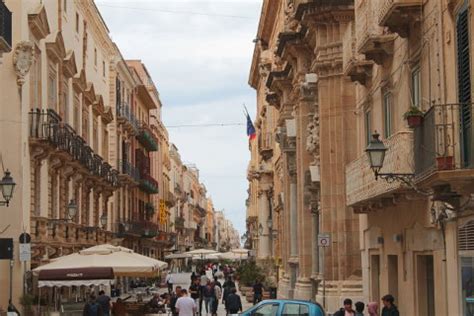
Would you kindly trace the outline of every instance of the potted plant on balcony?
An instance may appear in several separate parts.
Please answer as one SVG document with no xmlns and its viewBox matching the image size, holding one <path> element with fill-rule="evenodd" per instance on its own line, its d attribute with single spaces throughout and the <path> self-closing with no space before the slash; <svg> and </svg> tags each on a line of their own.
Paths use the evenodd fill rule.
<svg viewBox="0 0 474 316">
<path fill-rule="evenodd" d="M 407 121 L 408 124 L 410 128 L 415 128 L 420 126 L 422 122 L 424 114 L 419 108 L 415 106 L 411 106 L 408 111 L 404 113 L 404 117 Z"/>
</svg>

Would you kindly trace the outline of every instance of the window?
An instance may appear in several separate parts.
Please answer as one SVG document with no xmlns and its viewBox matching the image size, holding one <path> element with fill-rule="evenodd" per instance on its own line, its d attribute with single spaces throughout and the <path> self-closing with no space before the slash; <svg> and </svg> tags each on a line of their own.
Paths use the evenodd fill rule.
<svg viewBox="0 0 474 316">
<path fill-rule="evenodd" d="M 384 126 L 384 137 L 387 138 L 391 136 L 393 132 L 392 121 L 392 97 L 391 93 L 385 93 L 383 97 L 383 106 Z"/>
<path fill-rule="evenodd" d="M 372 129 L 371 124 L 371 111 L 369 110 L 365 112 L 365 120 L 364 118 L 365 124 L 365 129 L 366 145 L 370 144 L 371 138 Z"/>
<path fill-rule="evenodd" d="M 103 61 L 102 64 L 102 74 L 104 78 L 106 75 L 106 70 L 105 61 Z"/>
<path fill-rule="evenodd" d="M 73 126 L 77 133 L 78 132 L 80 131 L 80 99 L 78 94 L 75 94 L 74 97 L 74 111 L 73 116 L 74 114 L 73 123 L 74 121 Z"/>
<path fill-rule="evenodd" d="M 41 108 L 42 89 L 41 84 L 41 52 L 38 47 L 35 46 L 36 56 L 31 67 L 30 74 L 30 104 L 31 108 Z"/>
<path fill-rule="evenodd" d="M 253 316 L 276 316 L 279 308 L 279 304 L 266 304 L 259 307 L 250 314 Z"/>
<path fill-rule="evenodd" d="M 98 49 L 94 48 L 94 66 L 98 67 L 97 66 L 97 50 Z"/>
<path fill-rule="evenodd" d="M 63 83 L 62 94 L 61 99 L 62 107 L 60 111 L 60 115 L 63 117 L 64 121 L 70 123 L 69 112 L 69 89 L 67 80 L 64 80 Z"/>
<path fill-rule="evenodd" d="M 64 12 L 67 12 L 67 1 L 69 0 L 63 0 L 63 8 Z"/>
<path fill-rule="evenodd" d="M 307 305 L 303 304 L 288 303 L 284 305 L 282 316 L 296 315 L 309 316 L 309 308 Z"/>
<path fill-rule="evenodd" d="M 422 106 L 421 105 L 421 74 L 420 67 L 416 66 L 412 72 L 411 77 L 411 85 L 412 101 L 412 105 L 418 107 Z"/>
<path fill-rule="evenodd" d="M 79 15 L 77 12 L 76 14 L 75 27 L 76 33 L 79 33 L 79 28 L 80 22 Z"/>
<path fill-rule="evenodd" d="M 88 144 L 90 141 L 88 137 L 89 131 L 89 126 L 88 115 L 89 115 L 87 110 L 83 110 L 82 115 L 82 135 L 84 139 Z"/>
<path fill-rule="evenodd" d="M 99 151 L 98 152 L 99 143 L 98 145 L 99 140 L 98 131 L 98 123 L 97 119 L 94 119 L 93 124 L 93 142 L 92 146 L 95 152 L 98 153 Z"/>
<path fill-rule="evenodd" d="M 48 81 L 48 107 L 58 111 L 57 98 L 57 78 L 56 69 L 55 65 L 51 64 L 50 64 L 49 68 Z"/>
</svg>

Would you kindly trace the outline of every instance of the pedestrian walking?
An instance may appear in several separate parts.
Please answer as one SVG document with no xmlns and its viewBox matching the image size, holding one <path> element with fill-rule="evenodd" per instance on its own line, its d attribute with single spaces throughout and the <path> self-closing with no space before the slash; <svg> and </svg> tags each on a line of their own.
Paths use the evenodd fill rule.
<svg viewBox="0 0 474 316">
<path fill-rule="evenodd" d="M 215 316 L 217 316 L 217 312 L 219 303 L 220 298 L 221 300 L 222 294 L 222 290 L 220 286 L 215 283 L 214 284 L 214 288 L 215 298 L 213 307 L 212 311 L 212 315 Z"/>
<path fill-rule="evenodd" d="M 263 296 L 263 292 L 264 288 L 262 283 L 261 283 L 260 279 L 257 278 L 255 284 L 253 285 L 254 297 L 253 304 L 255 305 L 260 302 L 262 301 Z"/>
<path fill-rule="evenodd" d="M 363 302 L 359 301 L 354 304 L 355 308 L 355 316 L 364 316 L 364 312 L 365 304 Z"/>
<path fill-rule="evenodd" d="M 193 282 L 189 288 L 189 292 L 192 299 L 195 301 L 196 305 L 196 306 L 200 306 L 202 304 L 201 301 L 201 289 L 200 282 L 199 278 L 195 278 Z M 199 314 L 201 313 L 199 310 Z"/>
<path fill-rule="evenodd" d="M 110 316 L 111 300 L 111 299 L 107 294 L 106 296 L 105 291 L 101 290 L 100 292 L 99 290 L 99 296 L 97 297 L 97 301 L 100 305 L 103 311 L 103 315 L 106 316 Z"/>
<path fill-rule="evenodd" d="M 335 313 L 334 312 L 334 316 L 354 316 L 356 315 L 354 309 L 353 311 L 352 305 L 353 303 L 351 299 L 347 298 L 346 298 L 343 303 L 344 306 L 340 310 Z"/>
<path fill-rule="evenodd" d="M 100 304 L 98 303 L 94 294 L 91 294 L 89 298 L 89 302 L 85 304 L 83 312 L 83 316 L 104 316 L 102 308 Z"/>
<path fill-rule="evenodd" d="M 175 291 L 171 296 L 169 306 L 173 316 L 177 316 L 178 314 L 176 311 L 176 303 L 179 298 L 180 296 L 181 298 L 181 290 L 182 290 L 181 286 L 176 286 Z"/>
<path fill-rule="evenodd" d="M 391 294 L 388 294 L 382 297 L 382 301 L 384 306 L 382 310 L 381 316 L 399 316 L 399 312 L 397 307 L 394 303 L 395 299 L 394 298 Z"/>
<path fill-rule="evenodd" d="M 173 293 L 173 277 L 171 271 L 167 274 L 166 278 L 166 282 L 168 289 L 168 293 L 171 294 Z"/>
<path fill-rule="evenodd" d="M 205 306 L 206 314 L 211 313 L 212 313 L 212 309 L 214 304 L 215 294 L 213 284 L 210 282 L 209 281 L 207 285 L 203 287 L 203 297 Z"/>
<path fill-rule="evenodd" d="M 228 314 L 237 314 L 242 311 L 242 304 L 241 299 L 237 292 L 236 288 L 232 288 L 226 300 L 225 308 L 226 308 Z"/>
<path fill-rule="evenodd" d="M 192 316 L 196 313 L 197 307 L 195 300 L 190 297 L 188 297 L 188 293 L 186 289 L 182 289 L 181 292 L 181 297 L 177 299 L 176 306 L 176 312 L 177 312 L 179 316 Z"/>
<path fill-rule="evenodd" d="M 370 316 L 379 316 L 379 306 L 377 302 L 372 302 L 368 303 L 367 307 L 369 315 Z"/>
<path fill-rule="evenodd" d="M 227 297 L 231 292 L 231 289 L 236 287 L 235 283 L 233 282 L 232 277 L 228 276 L 226 280 L 223 285 L 224 292 L 223 293 L 223 299 L 222 301 L 225 305 L 225 301 Z"/>
</svg>

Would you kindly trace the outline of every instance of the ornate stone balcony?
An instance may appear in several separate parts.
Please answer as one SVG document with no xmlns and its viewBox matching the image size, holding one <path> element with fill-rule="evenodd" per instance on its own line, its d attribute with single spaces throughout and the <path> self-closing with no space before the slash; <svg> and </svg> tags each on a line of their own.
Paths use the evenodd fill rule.
<svg viewBox="0 0 474 316">
<path fill-rule="evenodd" d="M 158 225 L 152 222 L 148 221 L 142 221 L 144 220 L 140 221 L 134 221 L 130 222 L 129 229 L 126 233 L 128 235 L 132 235 L 137 237 L 146 238 L 153 238 L 157 236 L 158 234 L 159 229 Z"/>
<path fill-rule="evenodd" d="M 52 109 L 43 110 L 39 109 L 34 109 L 29 113 L 30 117 L 29 127 L 30 145 L 39 152 L 50 152 L 60 157 L 65 157 L 64 161 L 72 161 L 71 163 L 87 172 L 99 180 L 114 186 L 118 186 L 118 171 L 114 169 L 90 148 L 82 137 L 76 134 L 75 130 L 67 124 L 62 122 L 61 117 Z"/>
<path fill-rule="evenodd" d="M 407 188 L 398 182 L 394 182 L 390 183 L 382 179 L 376 180 L 373 172 L 369 165 L 368 159 L 365 154 L 360 157 L 346 166 L 346 202 L 348 206 L 352 206 L 356 212 L 367 212 L 371 209 L 377 208 L 393 201 L 394 194 L 400 191 L 407 190 Z M 385 145 L 388 149 L 386 155 L 384 166 L 380 172 L 397 173 L 414 173 L 413 138 L 413 133 L 410 131 L 402 131 L 393 135 L 388 139 L 384 141 Z"/>
<path fill-rule="evenodd" d="M 12 38 L 12 14 L 3 1 L 0 1 L 0 59 L 3 53 L 11 52 Z"/>
<path fill-rule="evenodd" d="M 421 20 L 421 9 L 423 4 L 423 0 L 379 0 L 382 4 L 379 11 L 379 16 L 378 18 L 380 26 L 388 27 L 389 31 L 396 33 L 401 37 L 406 38 L 409 34 L 409 26 L 415 21 Z"/>
<path fill-rule="evenodd" d="M 356 41 L 354 29 L 352 27 L 348 27 L 343 37 L 343 69 L 344 75 L 348 76 L 354 82 L 358 82 L 363 85 L 370 79 L 372 75 L 373 61 L 366 60 L 364 55 L 358 54 L 356 51 Z"/>
<path fill-rule="evenodd" d="M 124 126 L 124 128 L 132 134 L 135 135 L 138 133 L 138 122 L 130 108 L 128 104 L 124 103 L 120 104 L 117 104 L 116 108 L 117 120 L 118 124 L 120 124 Z"/>
<path fill-rule="evenodd" d="M 377 1 L 365 1 L 356 6 L 355 13 L 356 37 L 357 41 L 356 45 L 356 49 L 359 54 L 364 54 L 367 60 L 371 60 L 380 65 L 385 59 L 393 54 L 393 43 L 396 37 L 396 34 L 384 32 L 383 28 L 379 26 L 377 14 L 383 1 L 379 0 Z"/>
<path fill-rule="evenodd" d="M 155 194 L 159 193 L 159 187 L 158 183 L 151 175 L 147 174 L 141 174 L 140 177 L 140 181 L 139 185 L 140 189 L 150 194 Z"/>
</svg>

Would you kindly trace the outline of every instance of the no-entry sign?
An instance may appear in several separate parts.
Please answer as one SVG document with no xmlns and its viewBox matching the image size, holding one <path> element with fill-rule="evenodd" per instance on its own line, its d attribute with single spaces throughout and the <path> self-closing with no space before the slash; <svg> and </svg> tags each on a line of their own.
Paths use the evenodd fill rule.
<svg viewBox="0 0 474 316">
<path fill-rule="evenodd" d="M 321 247 L 329 247 L 331 242 L 329 234 L 319 234 L 318 237 L 318 246 Z"/>
</svg>

